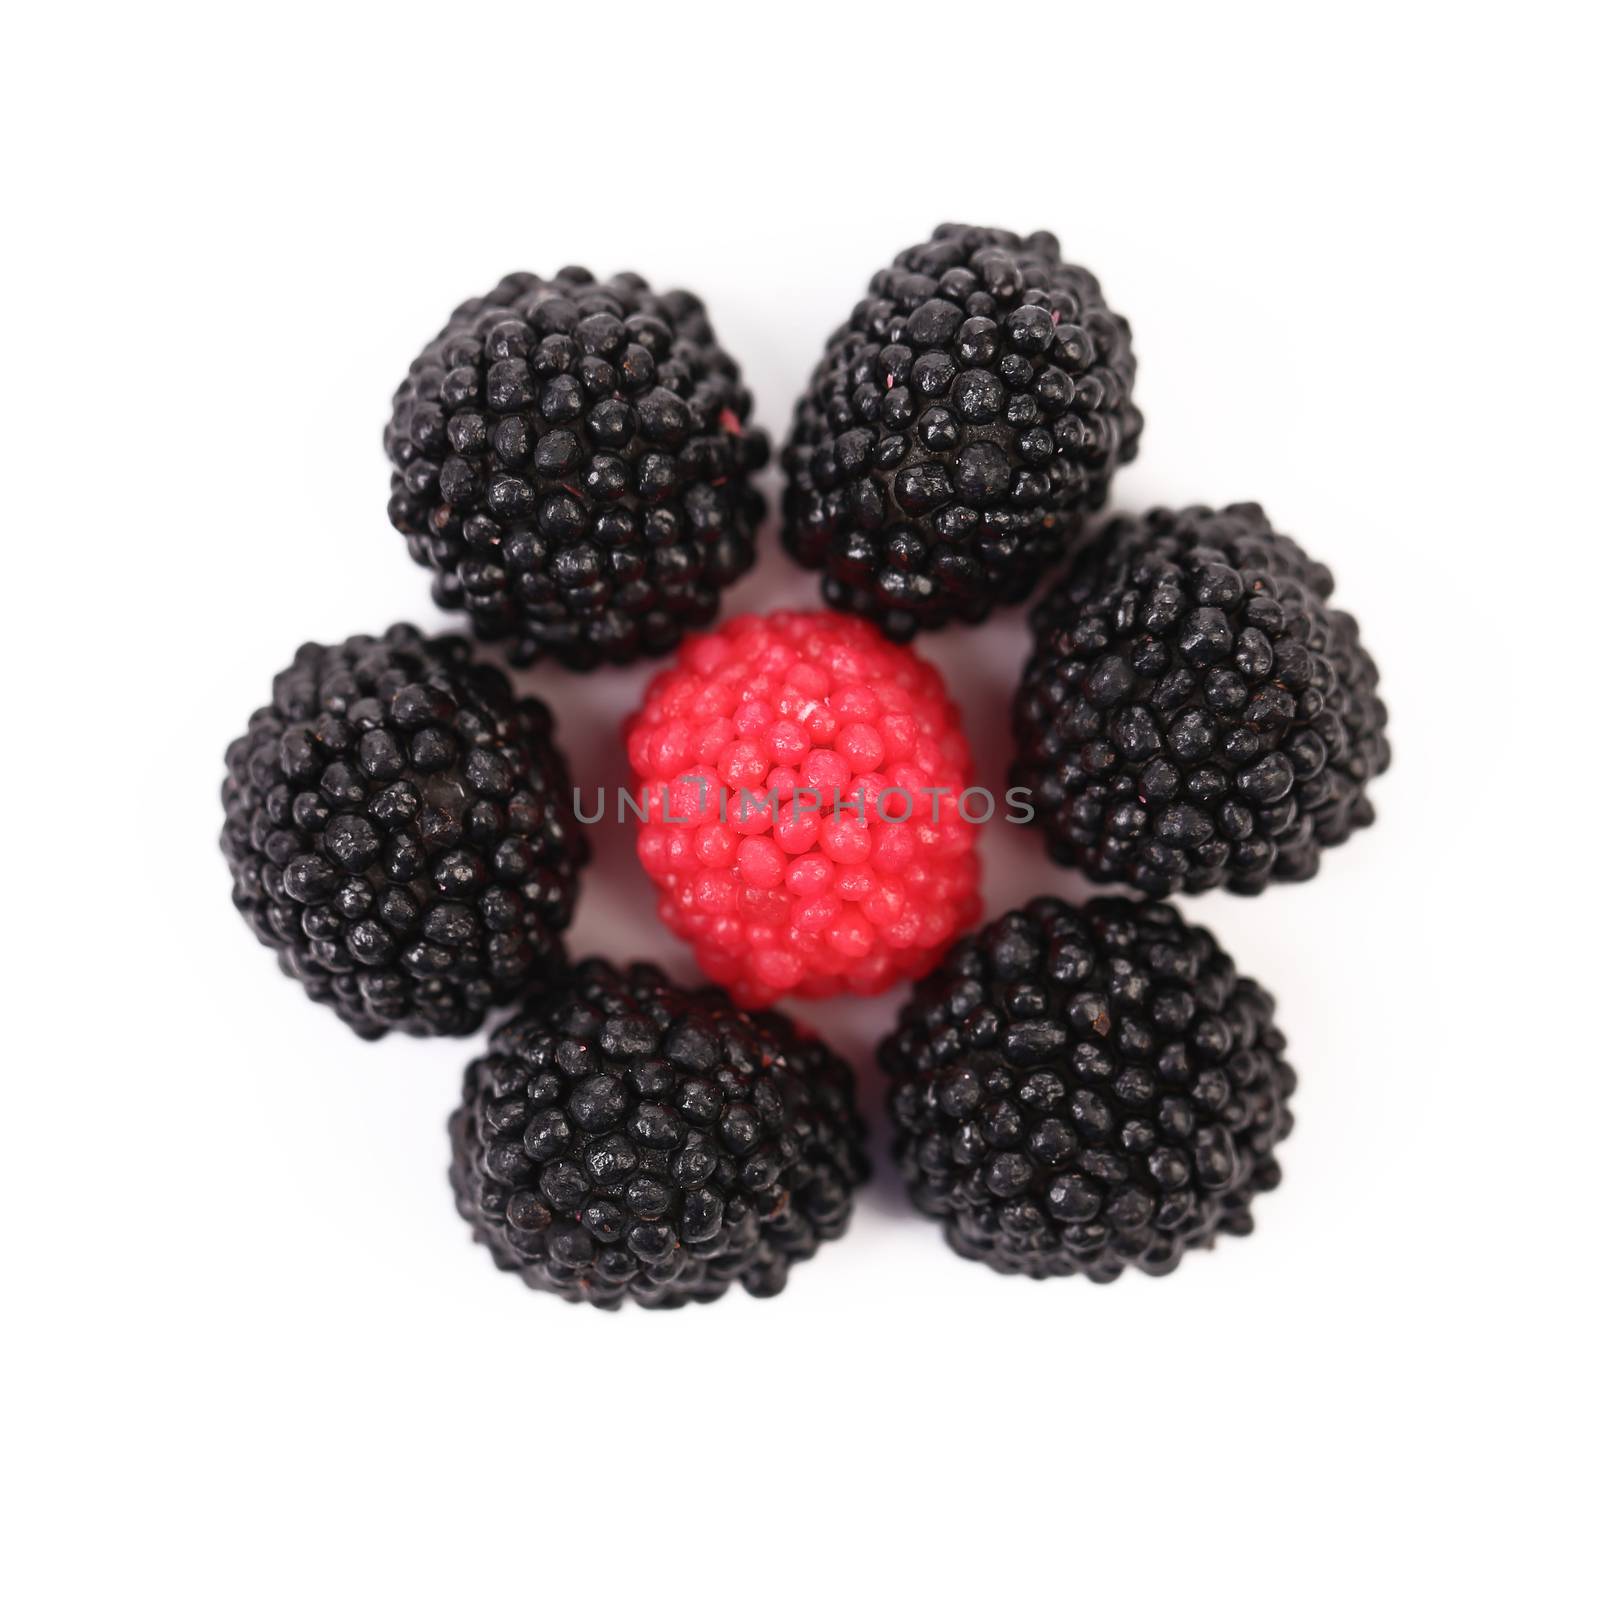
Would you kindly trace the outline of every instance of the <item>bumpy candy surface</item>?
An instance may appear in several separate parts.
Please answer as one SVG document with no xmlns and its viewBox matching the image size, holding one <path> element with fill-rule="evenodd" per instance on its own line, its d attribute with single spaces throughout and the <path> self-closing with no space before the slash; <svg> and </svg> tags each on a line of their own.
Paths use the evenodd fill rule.
<svg viewBox="0 0 1600 1600">
<path fill-rule="evenodd" d="M 416 1036 L 475 1032 L 492 1006 L 512 1002 L 532 980 L 565 963 L 562 935 L 571 917 L 587 846 L 571 815 L 570 780 L 544 704 L 516 696 L 503 673 L 474 659 L 464 638 L 427 639 L 408 625 L 395 625 L 380 638 L 360 634 L 334 646 L 304 645 L 274 682 L 273 694 L 227 751 L 222 848 L 234 877 L 234 904 L 262 942 L 277 952 L 281 968 L 363 1037 L 377 1039 L 393 1028 Z"/>
<path fill-rule="evenodd" d="M 1014 700 L 1015 784 L 1029 789 L 1053 857 L 1101 882 L 1121 881 L 1154 896 L 1220 887 L 1243 894 L 1316 875 L 1324 852 L 1375 820 L 1367 785 L 1390 764 L 1386 709 L 1377 692 L 1378 673 L 1352 616 L 1332 607 L 1333 576 L 1289 538 L 1273 530 L 1259 505 L 1245 503 L 1221 509 L 1156 510 L 1141 519 L 1114 518 L 1032 613 L 1035 647 Z"/>
<path fill-rule="evenodd" d="M 384 441 L 393 469 L 390 515 L 415 560 L 433 570 L 437 603 L 466 612 L 478 637 L 500 641 L 518 665 L 550 656 L 577 670 L 670 652 L 685 633 L 714 619 L 722 590 L 751 566 L 763 502 L 750 477 L 768 458 L 767 436 L 749 424 L 751 401 L 734 362 L 718 343 L 701 301 L 684 290 L 656 292 L 635 273 L 600 281 L 584 268 L 566 267 L 549 280 L 520 272 L 460 306 L 414 362 L 398 391 Z"/>
<path fill-rule="evenodd" d="M 984 807 L 961 798 L 971 779 L 971 758 L 957 712 L 936 669 L 860 620 L 828 614 L 781 613 L 741 617 L 685 646 L 676 664 L 656 678 L 627 730 L 628 754 L 645 818 L 638 836 L 639 859 L 660 890 L 659 910 L 668 927 L 692 944 L 703 970 L 744 1004 L 765 1004 L 782 995 L 870 994 L 927 971 L 978 911 L 977 825 Z"/>
<path fill-rule="evenodd" d="M 1078 1274 L 1103 1284 L 1131 1266 L 1156 1276 L 1173 1271 L 1186 1251 L 1253 1230 L 1252 1202 L 1281 1181 L 1275 1150 L 1293 1126 L 1288 1104 L 1296 1083 L 1270 993 L 1243 975 L 1207 931 L 1187 923 L 1170 904 L 1098 898 L 1079 908 L 1042 896 L 962 940 L 915 990 L 879 1055 L 891 1083 L 894 1153 L 916 1208 L 941 1221 L 952 1249 L 999 1271 L 1041 1278 Z"/>
<path fill-rule="evenodd" d="M 1135 366 L 1128 323 L 1107 306 L 1094 275 L 1064 260 L 1052 234 L 946 224 L 877 273 L 847 322 L 833 334 L 798 406 L 785 449 L 784 543 L 801 565 L 823 571 L 823 598 L 835 609 L 871 617 L 895 640 L 952 622 L 978 623 L 994 608 L 1023 600 L 1065 551 L 1085 513 L 1104 504 L 1115 467 L 1135 457 L 1143 422 L 1132 396 Z"/>
<path fill-rule="evenodd" d="M 717 989 L 682 990 L 653 967 L 589 960 L 561 979 L 536 988 L 520 1012 L 494 1032 L 487 1053 L 467 1068 L 461 1105 L 452 1119 L 452 1181 L 459 1209 L 501 1269 L 517 1273 L 530 1287 L 611 1310 L 628 1301 L 656 1309 L 713 1301 L 737 1283 L 759 1298 L 781 1292 L 792 1267 L 844 1232 L 866 1164 L 850 1069 L 781 1015 L 742 1013 Z"/>
</svg>

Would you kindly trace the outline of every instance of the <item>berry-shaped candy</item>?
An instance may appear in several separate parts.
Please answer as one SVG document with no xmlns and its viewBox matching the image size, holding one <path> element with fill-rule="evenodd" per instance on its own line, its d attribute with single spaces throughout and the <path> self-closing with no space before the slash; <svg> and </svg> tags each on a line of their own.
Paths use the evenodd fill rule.
<svg viewBox="0 0 1600 1600">
<path fill-rule="evenodd" d="M 997 605 L 1021 602 L 1065 551 L 1085 512 L 1103 505 L 1113 471 L 1136 454 L 1143 419 L 1131 399 L 1135 367 L 1127 322 L 1108 308 L 1092 273 L 1062 260 L 1055 236 L 946 224 L 874 276 L 847 323 L 834 333 L 797 406 L 785 450 L 784 543 L 800 564 L 823 571 L 823 597 L 830 606 L 872 617 L 897 640 L 953 621 L 978 623 Z"/>
<path fill-rule="evenodd" d="M 434 570 L 434 598 L 445 607 L 465 610 L 479 638 L 502 640 L 517 665 L 548 656 L 577 669 L 664 653 L 715 617 L 723 589 L 750 568 L 764 501 L 749 479 L 769 458 L 766 434 L 747 425 L 752 405 L 735 363 L 717 342 L 701 301 L 685 290 L 654 292 L 640 276 L 624 273 L 602 283 L 581 267 L 566 267 L 549 280 L 521 272 L 459 307 L 415 361 L 396 395 L 384 442 L 393 470 L 389 515 L 416 560 Z"/>
<path fill-rule="evenodd" d="M 783 1289 L 790 1266 L 843 1232 L 866 1165 L 851 1073 L 844 1063 L 777 1014 L 746 1014 L 715 989 L 685 991 L 645 964 L 620 970 L 591 959 L 536 993 L 490 1040 L 488 1052 L 466 1069 L 463 1103 L 451 1120 L 452 1180 L 459 1209 L 502 1269 L 519 1273 L 529 1286 L 609 1309 L 631 1300 L 661 1308 L 718 1299 L 735 1282 L 761 1297 Z"/>
<path fill-rule="evenodd" d="M 637 839 L 640 860 L 661 891 L 658 907 L 667 926 L 691 943 L 703 970 L 744 1004 L 760 1005 L 784 995 L 872 994 L 926 971 L 979 910 L 976 827 L 995 807 L 987 792 L 967 791 L 972 762 L 957 712 L 936 669 L 860 620 L 829 614 L 779 613 L 739 616 L 714 633 L 688 642 L 675 665 L 657 676 L 627 728 L 628 755 L 646 817 Z"/>
<path fill-rule="evenodd" d="M 474 661 L 463 638 L 428 639 L 400 624 L 378 639 L 358 635 L 337 646 L 304 645 L 274 683 L 273 696 L 227 750 L 222 848 L 233 874 L 235 904 L 262 942 L 278 952 L 280 966 L 366 1039 L 397 1029 L 417 1036 L 475 1032 L 490 1006 L 513 1001 L 529 981 L 565 961 L 561 936 L 574 910 L 578 872 L 588 853 L 571 812 L 571 783 L 543 703 L 515 697 L 502 672 Z"/>
<path fill-rule="evenodd" d="M 1014 700 L 1015 784 L 1031 790 L 1035 817 L 1055 858 L 1100 882 L 1120 881 L 1151 894 L 1194 893 L 1217 886 L 1252 895 L 1271 882 L 1306 880 L 1318 871 L 1321 852 L 1374 821 L 1366 785 L 1389 765 L 1385 707 L 1376 692 L 1378 673 L 1351 616 L 1328 605 L 1333 577 L 1289 538 L 1273 531 L 1259 505 L 1241 503 L 1219 511 L 1197 508 L 1112 521 L 1032 613 L 1035 647 Z"/>
<path fill-rule="evenodd" d="M 1080 909 L 1042 897 L 962 940 L 916 989 L 879 1054 L 890 1081 L 895 1155 L 916 1207 L 940 1221 L 954 1250 L 1003 1272 L 1042 1277 L 1075 1274 L 1108 1283 L 1130 1264 L 1156 1276 L 1174 1269 L 1185 1250 L 1210 1245 L 1218 1235 L 1251 1232 L 1251 1202 L 1281 1179 L 1274 1150 L 1293 1124 L 1286 1105 L 1295 1084 L 1267 992 L 1237 971 L 1211 936 L 1166 904 L 1102 897 Z"/>
</svg>

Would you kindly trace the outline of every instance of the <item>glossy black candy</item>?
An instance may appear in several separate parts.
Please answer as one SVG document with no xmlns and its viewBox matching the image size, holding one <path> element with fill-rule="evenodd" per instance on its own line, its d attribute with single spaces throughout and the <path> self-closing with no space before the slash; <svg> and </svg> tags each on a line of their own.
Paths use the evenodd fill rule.
<svg viewBox="0 0 1600 1600">
<path fill-rule="evenodd" d="M 1065 551 L 1085 512 L 1103 505 L 1113 470 L 1136 454 L 1143 419 L 1131 399 L 1135 365 L 1127 322 L 1108 308 L 1092 273 L 1062 260 L 1055 236 L 946 224 L 876 275 L 846 324 L 834 333 L 797 406 L 785 450 L 784 542 L 798 562 L 823 572 L 823 595 L 829 606 L 871 617 L 896 640 L 954 621 L 978 623 L 997 605 L 1023 601 Z"/>
<path fill-rule="evenodd" d="M 1128 1265 L 1158 1275 L 1175 1269 L 1185 1251 L 1252 1230 L 1252 1200 L 1281 1179 L 1275 1149 L 1293 1124 L 1287 1104 L 1295 1083 L 1269 994 L 1237 971 L 1211 936 L 1164 903 L 1101 898 L 1080 909 L 1043 897 L 957 942 L 938 969 L 919 982 L 879 1054 L 890 1081 L 895 1157 L 917 1208 L 940 1221 L 952 1248 L 1001 1272 L 1114 1280 Z"/>
<path fill-rule="evenodd" d="M 1035 642 L 1014 702 L 1016 753 L 1010 782 L 1030 789 L 1036 820 L 1057 860 L 1103 882 L 1123 882 L 1150 894 L 1192 893 L 1219 886 L 1242 894 L 1315 875 L 1324 851 L 1375 820 L 1367 784 L 1390 764 L 1385 707 L 1377 693 L 1378 674 L 1351 616 L 1328 605 L 1333 577 L 1292 540 L 1273 531 L 1259 505 L 1241 504 L 1215 511 L 1199 507 L 1111 521 L 1034 610 Z"/>
<path fill-rule="evenodd" d="M 287 972 L 367 1039 L 394 1029 L 417 1035 L 473 1033 L 492 1005 L 509 1003 L 534 978 L 565 962 L 561 935 L 571 918 L 587 846 L 571 812 L 571 783 L 543 703 L 515 697 L 503 673 L 473 660 L 468 640 L 428 638 L 399 624 L 379 638 L 358 635 L 337 646 L 304 645 L 274 683 L 273 696 L 227 750 L 222 847 L 234 878 L 233 903 Z"/>
<path fill-rule="evenodd" d="M 530 1287 L 609 1309 L 628 1301 L 660 1309 L 719 1299 L 735 1282 L 760 1297 L 783 1289 L 791 1266 L 844 1232 L 866 1165 L 850 1070 L 819 1041 L 803 1039 L 784 1016 L 740 1011 L 718 988 L 684 990 L 646 964 L 621 969 L 590 959 L 531 997 L 520 1013 L 493 1033 L 488 1052 L 466 1070 L 462 1105 L 451 1120 L 453 1184 L 459 1209 L 500 1268 L 519 1274 Z"/>
<path fill-rule="evenodd" d="M 734 362 L 718 344 L 701 301 L 684 290 L 656 293 L 634 273 L 599 282 L 584 268 L 566 267 L 549 280 L 521 272 L 459 307 L 415 361 L 396 394 L 384 444 L 393 468 L 389 515 L 416 560 L 432 569 L 437 603 L 465 611 L 478 637 L 501 641 L 516 665 L 548 656 L 578 670 L 663 653 L 716 616 L 722 590 L 751 566 L 763 502 L 750 477 L 769 458 L 766 434 L 748 425 L 751 403 Z"/>
</svg>

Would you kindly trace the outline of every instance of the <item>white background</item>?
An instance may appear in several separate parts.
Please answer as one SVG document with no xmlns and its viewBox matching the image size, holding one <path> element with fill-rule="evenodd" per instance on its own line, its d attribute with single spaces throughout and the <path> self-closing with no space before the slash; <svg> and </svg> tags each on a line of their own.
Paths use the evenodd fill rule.
<svg viewBox="0 0 1600 1600">
<path fill-rule="evenodd" d="M 121 7 L 12 18 L 0 102 L 6 161 L 4 872 L 4 1518 L 0 1574 L 12 1594 L 852 1593 L 864 1586 L 999 1593 L 1575 1592 L 1593 1500 L 1595 1195 L 1595 357 L 1590 54 L 1564 7 L 1146 9 L 1025 5 L 582 8 Z M 881 1151 L 881 1087 L 867 1062 L 893 1001 L 828 1006 L 826 1030 L 861 1066 L 881 1159 L 853 1226 L 772 1301 L 610 1316 L 535 1295 L 494 1269 L 451 1209 L 443 1128 L 471 1043 L 359 1042 L 282 978 L 233 913 L 216 840 L 222 752 L 299 642 L 439 617 L 387 519 L 380 433 L 394 383 L 455 302 L 515 268 L 631 268 L 702 293 L 776 437 L 820 347 L 879 265 L 945 218 L 1055 231 L 1133 322 L 1147 434 L 1115 492 L 1121 506 L 1253 498 L 1333 568 L 1385 676 L 1396 765 L 1374 790 L 1380 825 L 1330 856 L 1314 884 L 1190 906 L 1275 993 L 1302 1082 L 1283 1189 L 1258 1203 L 1256 1236 L 1192 1257 L 1171 1280 L 1033 1284 L 960 1262 L 904 1204 Z M 625 836 L 610 836 L 589 879 L 573 947 L 689 966 L 659 928 Z M 965 703 L 990 782 L 1002 772 L 1005 694 L 1022 646 L 1016 618 L 930 642 Z M 617 776 L 616 726 L 649 670 L 574 679 L 547 667 L 522 680 L 554 703 L 583 781 Z M 994 826 L 984 839 L 990 912 L 1047 886 L 1078 894 L 1029 832 Z M 768 529 L 763 563 L 729 609 L 811 599 Z"/>
</svg>

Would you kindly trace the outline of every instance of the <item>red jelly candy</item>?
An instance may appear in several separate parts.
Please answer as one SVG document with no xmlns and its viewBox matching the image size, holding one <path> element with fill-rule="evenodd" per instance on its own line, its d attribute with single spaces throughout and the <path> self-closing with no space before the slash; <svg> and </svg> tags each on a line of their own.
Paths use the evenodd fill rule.
<svg viewBox="0 0 1600 1600">
<path fill-rule="evenodd" d="M 684 645 L 675 664 L 656 676 L 625 732 L 641 810 L 638 857 L 660 890 L 659 911 L 668 928 L 691 943 L 702 969 L 748 1007 L 789 995 L 873 994 L 926 972 L 979 911 L 976 825 L 962 818 L 959 798 L 971 780 L 971 758 L 956 709 L 934 667 L 861 620 L 829 613 L 744 615 Z"/>
</svg>

